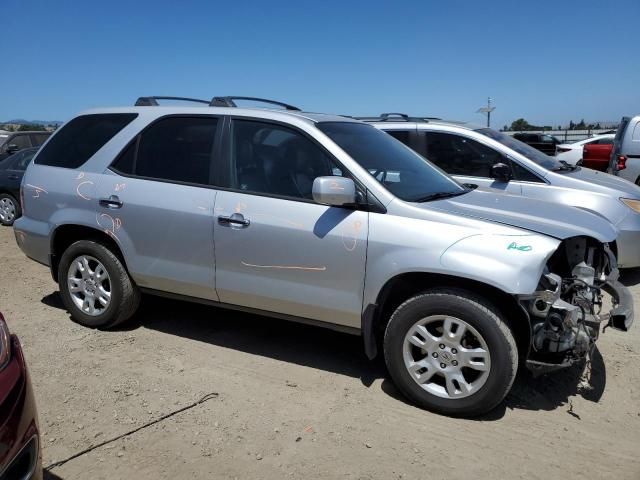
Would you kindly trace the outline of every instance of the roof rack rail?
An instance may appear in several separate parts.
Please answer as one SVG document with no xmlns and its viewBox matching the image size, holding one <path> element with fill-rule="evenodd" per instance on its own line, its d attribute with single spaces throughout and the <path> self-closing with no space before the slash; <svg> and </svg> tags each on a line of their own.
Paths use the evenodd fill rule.
<svg viewBox="0 0 640 480">
<path fill-rule="evenodd" d="M 378 122 L 394 121 L 417 122 L 428 122 L 431 120 L 442 120 L 438 117 L 417 117 L 406 115 L 408 114 L 393 112 L 389 112 L 387 113 L 383 113 L 376 117 L 352 117 L 359 120 L 371 122 L 380 121 Z"/>
<path fill-rule="evenodd" d="M 135 103 L 135 106 L 159 106 L 157 99 L 158 100 L 171 100 L 186 101 L 206 104 L 209 105 L 210 103 L 209 101 L 205 100 L 183 97 L 163 96 L 149 96 L 145 97 L 139 97 Z"/>
<path fill-rule="evenodd" d="M 300 111 L 301 109 L 297 107 L 281 102 L 272 100 L 255 97 L 233 96 L 223 96 L 221 97 L 214 97 L 209 104 L 210 106 L 223 107 L 237 107 L 235 100 L 243 100 L 252 101 L 270 104 L 279 106 L 292 111 Z"/>
</svg>

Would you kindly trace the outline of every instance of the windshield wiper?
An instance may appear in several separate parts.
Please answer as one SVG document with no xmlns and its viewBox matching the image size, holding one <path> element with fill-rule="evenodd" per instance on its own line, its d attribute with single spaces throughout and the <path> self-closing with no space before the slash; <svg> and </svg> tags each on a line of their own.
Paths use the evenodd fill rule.
<svg viewBox="0 0 640 480">
<path fill-rule="evenodd" d="M 450 192 L 437 192 L 423 197 L 418 199 L 412 201 L 420 203 L 438 199 L 448 198 L 457 196 L 462 195 L 472 190 L 470 189 L 460 190 L 462 191 Z"/>
</svg>

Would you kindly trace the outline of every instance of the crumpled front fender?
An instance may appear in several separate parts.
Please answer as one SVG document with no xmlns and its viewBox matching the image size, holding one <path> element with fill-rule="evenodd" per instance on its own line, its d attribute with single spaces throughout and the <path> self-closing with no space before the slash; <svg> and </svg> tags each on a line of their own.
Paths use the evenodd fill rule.
<svg viewBox="0 0 640 480">
<path fill-rule="evenodd" d="M 452 272 L 464 272 L 465 277 L 492 284 L 511 294 L 530 294 L 535 291 L 547 261 L 559 246 L 561 241 L 550 237 L 539 235 L 510 235 L 478 234 L 463 238 L 449 246 L 442 254 L 440 258 L 440 263 L 443 267 Z"/>
</svg>

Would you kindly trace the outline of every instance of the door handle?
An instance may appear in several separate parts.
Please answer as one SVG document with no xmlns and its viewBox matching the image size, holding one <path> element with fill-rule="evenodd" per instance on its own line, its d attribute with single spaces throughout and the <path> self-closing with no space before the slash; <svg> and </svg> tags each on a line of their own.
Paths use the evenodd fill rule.
<svg viewBox="0 0 640 480">
<path fill-rule="evenodd" d="M 220 224 L 227 225 L 229 224 L 234 225 L 238 225 L 244 227 L 248 227 L 250 224 L 250 220 L 245 218 L 242 214 L 238 213 L 234 213 L 229 216 L 218 216 L 218 221 Z"/>
<path fill-rule="evenodd" d="M 14 174 L 10 174 L 8 177 L 8 179 L 13 180 L 18 180 L 19 178 L 19 176 Z"/>
<path fill-rule="evenodd" d="M 99 202 L 100 206 L 107 208 L 114 209 L 118 209 L 122 207 L 124 202 L 120 201 L 119 197 L 115 195 L 111 195 L 108 199 L 100 199 Z"/>
</svg>

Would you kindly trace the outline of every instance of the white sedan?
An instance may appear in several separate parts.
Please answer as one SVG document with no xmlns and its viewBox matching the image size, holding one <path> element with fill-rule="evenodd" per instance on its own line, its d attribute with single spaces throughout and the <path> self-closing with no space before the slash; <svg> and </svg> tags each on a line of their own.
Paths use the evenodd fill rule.
<svg viewBox="0 0 640 480">
<path fill-rule="evenodd" d="M 583 151 L 583 147 L 588 144 L 611 144 L 616 134 L 602 134 L 585 139 L 574 143 L 560 144 L 556 146 L 556 159 L 565 161 L 573 166 L 582 159 Z"/>
</svg>

